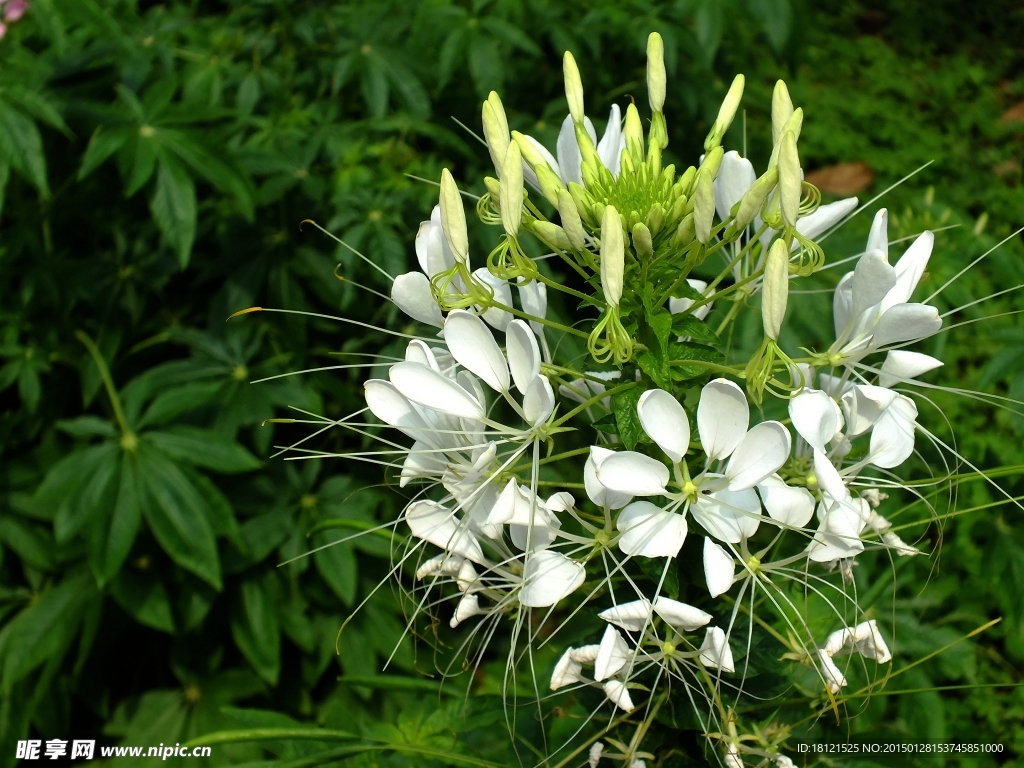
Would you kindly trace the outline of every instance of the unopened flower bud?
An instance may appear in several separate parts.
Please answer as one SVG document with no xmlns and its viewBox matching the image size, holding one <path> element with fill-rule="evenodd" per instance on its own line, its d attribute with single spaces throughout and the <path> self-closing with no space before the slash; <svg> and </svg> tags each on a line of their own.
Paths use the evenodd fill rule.
<svg viewBox="0 0 1024 768">
<path fill-rule="evenodd" d="M 511 138 L 518 146 L 524 159 L 536 174 L 541 191 L 545 198 L 553 205 L 557 204 L 558 190 L 564 188 L 562 181 L 540 153 L 527 137 L 517 131 L 511 131 Z"/>
<path fill-rule="evenodd" d="M 707 244 L 710 238 L 715 208 L 713 177 L 706 174 L 700 174 L 694 196 L 694 222 L 696 239 L 703 244 Z"/>
<path fill-rule="evenodd" d="M 500 182 L 495 177 L 486 176 L 484 179 L 484 184 L 492 200 L 497 204 L 500 199 Z"/>
<path fill-rule="evenodd" d="M 581 249 L 585 247 L 585 234 L 577 205 L 569 191 L 562 189 L 558 193 L 557 206 L 561 222 L 561 226 L 565 233 L 571 246 L 576 249 Z"/>
<path fill-rule="evenodd" d="M 782 137 L 779 153 L 779 182 L 781 210 L 784 222 L 789 226 L 795 226 L 799 213 L 802 180 L 795 136 L 792 131 L 786 131 Z"/>
<path fill-rule="evenodd" d="M 566 51 L 563 58 L 563 72 L 566 96 L 570 113 L 575 123 L 582 123 L 584 118 L 584 112 L 583 89 L 580 74 L 574 58 L 570 51 Z"/>
<path fill-rule="evenodd" d="M 678 227 L 672 241 L 672 245 L 676 247 L 683 247 L 693 241 L 695 234 L 694 214 L 690 213 L 683 218 Z"/>
<path fill-rule="evenodd" d="M 634 145 L 638 145 L 642 157 L 643 149 L 643 129 L 642 122 L 635 104 L 631 104 L 627 107 L 623 134 L 627 149 L 632 150 Z"/>
<path fill-rule="evenodd" d="M 661 229 L 665 220 L 665 213 L 664 209 L 660 203 L 655 203 L 648 212 L 645 218 L 645 223 L 653 236 L 657 236 Z"/>
<path fill-rule="evenodd" d="M 614 206 L 605 206 L 602 219 L 600 256 L 601 260 L 600 268 L 602 288 L 609 306 L 618 306 L 622 295 L 624 268 L 624 244 L 622 224 L 620 215 Z"/>
<path fill-rule="evenodd" d="M 551 247 L 563 251 L 571 250 L 573 246 L 567 234 L 563 228 L 553 223 L 544 221 L 537 221 L 532 226 L 533 233 Z"/>
<path fill-rule="evenodd" d="M 496 92 L 491 91 L 482 108 L 482 119 L 484 135 L 488 150 L 496 171 L 500 172 L 504 161 L 504 157 L 510 143 L 510 136 L 506 116 L 500 98 Z"/>
<path fill-rule="evenodd" d="M 732 226 L 734 230 L 740 231 L 748 227 L 762 207 L 768 195 L 778 182 L 778 167 L 772 167 L 755 182 L 741 199 L 735 214 Z"/>
<path fill-rule="evenodd" d="M 764 270 L 762 294 L 762 317 L 765 336 L 776 342 L 780 333 L 788 302 L 789 262 L 789 248 L 784 239 L 778 238 L 772 245 L 766 258 Z"/>
<path fill-rule="evenodd" d="M 719 113 L 705 142 L 704 146 L 706 151 L 720 144 L 723 137 L 733 121 L 741 99 L 744 87 L 745 79 L 743 75 L 739 74 L 735 78 L 720 108 Z"/>
<path fill-rule="evenodd" d="M 709 176 L 712 181 L 717 178 L 718 174 L 724 155 L 724 149 L 720 146 L 716 146 L 707 152 L 698 170 L 698 174 Z"/>
<path fill-rule="evenodd" d="M 632 228 L 632 239 L 634 249 L 638 256 L 643 257 L 649 256 L 653 254 L 653 246 L 651 232 L 644 223 L 638 222 Z"/>
<path fill-rule="evenodd" d="M 464 264 L 468 262 L 468 236 L 465 212 L 460 193 L 454 180 L 448 169 L 444 169 L 441 176 L 440 187 L 440 201 L 442 230 L 456 260 Z"/>
<path fill-rule="evenodd" d="M 518 144 L 510 143 L 506 153 L 501 172 L 500 185 L 500 198 L 499 203 L 503 227 L 508 235 L 513 236 L 517 234 L 522 218 L 523 184 L 522 156 Z"/>
<path fill-rule="evenodd" d="M 574 182 L 568 183 L 568 191 L 574 203 L 578 213 L 582 219 L 588 221 L 592 224 L 596 224 L 600 221 L 600 217 L 595 215 L 593 210 L 594 200 L 584 187 Z"/>
<path fill-rule="evenodd" d="M 784 127 L 794 111 L 793 104 L 787 87 L 783 80 L 779 80 L 776 84 L 773 95 L 772 104 L 772 118 L 773 144 L 777 144 L 784 131 Z"/>
<path fill-rule="evenodd" d="M 666 84 L 667 80 L 664 59 L 664 44 L 661 35 L 656 32 L 651 32 L 648 38 L 647 47 L 647 85 L 649 93 L 649 101 L 652 112 L 658 113 L 663 111 L 666 92 Z"/>
</svg>

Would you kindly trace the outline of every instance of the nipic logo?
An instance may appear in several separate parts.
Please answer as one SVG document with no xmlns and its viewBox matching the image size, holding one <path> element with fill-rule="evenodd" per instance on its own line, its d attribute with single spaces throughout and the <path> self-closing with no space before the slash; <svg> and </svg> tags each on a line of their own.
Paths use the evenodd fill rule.
<svg viewBox="0 0 1024 768">
<path fill-rule="evenodd" d="M 68 740 L 52 739 L 45 741 L 45 750 L 43 740 L 18 740 L 17 745 L 16 758 L 25 760 L 48 759 L 54 760 L 68 755 Z M 70 759 L 82 758 L 89 760 L 94 758 L 95 740 L 72 740 Z"/>
</svg>

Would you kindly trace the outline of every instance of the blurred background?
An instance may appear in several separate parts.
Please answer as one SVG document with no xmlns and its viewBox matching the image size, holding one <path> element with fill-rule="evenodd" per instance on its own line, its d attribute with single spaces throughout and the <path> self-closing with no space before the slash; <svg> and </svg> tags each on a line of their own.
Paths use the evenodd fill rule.
<svg viewBox="0 0 1024 768">
<path fill-rule="evenodd" d="M 746 73 L 745 112 L 725 141 L 763 169 L 770 149 L 770 101 L 775 79 L 784 78 L 806 117 L 800 143 L 802 164 L 826 198 L 886 195 L 824 244 L 831 259 L 860 251 L 874 209 L 889 207 L 891 239 L 939 228 L 929 293 L 1003 239 L 1010 238 L 937 300 L 943 312 L 1024 282 L 1024 195 L 1024 7 L 1018 1 L 843 2 L 839 0 L 479 0 L 275 1 L 0 0 L 0 728 L 0 766 L 12 765 L 20 738 L 96 738 L 100 744 L 172 744 L 218 730 L 317 724 L 358 733 L 383 745 L 372 752 L 325 757 L 328 744 L 282 741 L 217 746 L 204 764 L 466 765 L 460 755 L 512 766 L 496 682 L 485 675 L 438 690 L 431 639 L 405 634 L 402 606 L 389 587 L 379 590 L 338 636 L 342 623 L 389 572 L 388 538 L 373 534 L 299 558 L 312 549 L 396 516 L 402 507 L 378 469 L 337 460 L 283 461 L 274 450 L 309 435 L 311 425 L 265 423 L 271 417 L 342 416 L 360 408 L 365 369 L 324 370 L 252 384 L 288 372 L 338 366 L 340 353 L 394 353 L 391 337 L 308 315 L 258 313 L 225 323 L 228 314 L 253 305 L 344 316 L 401 330 L 408 321 L 358 284 L 388 290 L 372 269 L 303 220 L 312 219 L 394 275 L 412 268 L 415 229 L 436 201 L 435 180 L 444 166 L 479 194 L 489 158 L 477 139 L 481 101 L 492 88 L 501 94 L 512 126 L 551 145 L 565 112 L 560 53 L 574 51 L 598 129 L 612 102 L 646 104 L 644 46 L 650 30 L 665 36 L 668 71 L 669 158 L 679 166 L 693 163 L 733 74 Z M 900 532 L 935 554 L 898 563 L 887 622 L 899 628 L 906 659 L 924 658 L 993 618 L 1001 623 L 917 665 L 892 687 L 912 693 L 874 696 L 843 722 L 847 732 L 887 726 L 920 738 L 971 738 L 1024 752 L 1024 513 L 968 475 L 957 487 L 956 513 Z M 1011 292 L 969 307 L 949 321 L 969 321 L 922 348 L 947 362 L 934 382 L 1024 400 L 1024 327 L 1020 294 Z M 937 391 L 926 424 L 955 438 L 958 450 L 1019 497 L 1024 417 Z M 810 297 L 792 312 L 803 338 L 827 338 L 831 310 Z M 359 439 L 335 429 L 309 444 L 325 452 L 359 449 Z M 676 751 L 657 766 L 701 765 L 704 758 Z"/>
</svg>

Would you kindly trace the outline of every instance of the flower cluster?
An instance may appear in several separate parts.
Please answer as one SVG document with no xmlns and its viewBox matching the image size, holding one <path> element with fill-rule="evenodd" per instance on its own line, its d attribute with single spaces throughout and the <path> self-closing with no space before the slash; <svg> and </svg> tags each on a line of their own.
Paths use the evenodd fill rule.
<svg viewBox="0 0 1024 768">
<path fill-rule="evenodd" d="M 5 36 L 10 26 L 20 20 L 28 10 L 29 6 L 28 0 L 0 0 L 0 40 Z"/>
<path fill-rule="evenodd" d="M 493 92 L 482 106 L 483 135 L 495 168 L 475 206 L 481 222 L 502 228 L 498 243 L 484 258 L 472 255 L 463 196 L 447 169 L 441 175 L 439 203 L 416 236 L 417 269 L 394 279 L 390 298 L 404 313 L 430 330 L 408 342 L 404 358 L 364 385 L 367 408 L 406 439 L 380 434 L 387 462 L 410 497 L 403 516 L 411 536 L 401 562 L 413 562 L 420 610 L 442 608 L 451 627 L 464 625 L 486 645 L 509 622 L 510 668 L 540 640 L 538 626 L 550 621 L 543 644 L 557 646 L 560 634 L 574 632 L 585 644 L 563 643 L 547 687 L 584 697 L 593 688 L 611 713 L 644 712 L 632 740 L 590 741 L 590 766 L 612 759 L 629 766 L 644 765 L 643 735 L 673 685 L 686 691 L 728 765 L 742 765 L 747 755 L 789 766 L 777 743 L 737 732 L 734 708 L 749 659 L 750 627 L 740 633 L 739 612 L 769 611 L 771 621 L 789 628 L 778 636 L 832 701 L 847 682 L 834 657 L 849 649 L 884 665 L 892 656 L 875 621 L 836 607 L 835 630 L 822 641 L 805 621 L 787 580 L 819 595 L 842 595 L 856 558 L 870 548 L 905 557 L 916 554 L 879 511 L 890 489 L 906 487 L 894 471 L 914 455 L 918 408 L 903 387 L 942 362 L 906 348 L 943 328 L 936 308 L 911 300 L 931 255 L 933 236 L 926 231 L 891 265 L 886 212 L 877 212 L 864 250 L 834 292 L 835 342 L 793 358 L 780 344 L 792 281 L 807 278 L 827 265 L 819 239 L 857 210 L 856 198 L 821 206 L 819 191 L 804 181 L 797 147 L 804 116 L 780 80 L 772 102 L 773 153 L 764 173 L 722 143 L 740 102 L 745 80 L 736 77 L 707 136 L 699 162 L 680 171 L 662 161 L 668 142 L 662 38 L 652 33 L 648 45 L 649 126 L 646 132 L 637 105 L 613 106 L 601 138 L 585 112 L 583 85 L 571 53 L 564 54 L 564 77 L 569 111 L 553 148 L 510 128 L 500 97 Z M 721 339 L 745 307 L 759 307 L 763 336 L 758 349 L 741 354 Z M 703 583 L 679 585 L 677 563 L 688 545 L 703 559 Z M 571 322 L 547 310 L 552 291 L 580 307 Z M 541 262 L 556 258 L 563 275 Z"/>
</svg>

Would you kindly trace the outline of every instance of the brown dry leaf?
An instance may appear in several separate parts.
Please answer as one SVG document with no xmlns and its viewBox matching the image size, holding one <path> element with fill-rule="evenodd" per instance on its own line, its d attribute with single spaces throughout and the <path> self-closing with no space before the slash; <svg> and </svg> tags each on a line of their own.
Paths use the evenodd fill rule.
<svg viewBox="0 0 1024 768">
<path fill-rule="evenodd" d="M 858 193 L 870 187 L 874 179 L 873 170 L 863 161 L 849 163 L 843 163 L 818 169 L 807 174 L 805 180 L 815 186 L 823 192 L 840 196 L 850 196 Z"/>
<path fill-rule="evenodd" d="M 1024 101 L 1021 101 L 1004 112 L 1002 116 L 1002 121 L 1007 123 L 1012 121 L 1016 121 L 1024 123 Z"/>
</svg>

